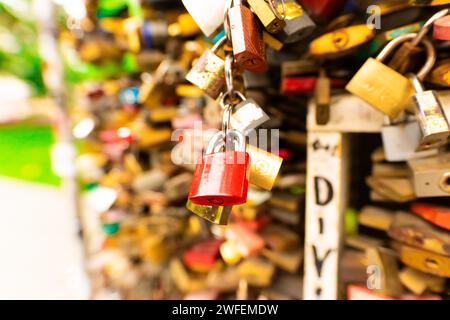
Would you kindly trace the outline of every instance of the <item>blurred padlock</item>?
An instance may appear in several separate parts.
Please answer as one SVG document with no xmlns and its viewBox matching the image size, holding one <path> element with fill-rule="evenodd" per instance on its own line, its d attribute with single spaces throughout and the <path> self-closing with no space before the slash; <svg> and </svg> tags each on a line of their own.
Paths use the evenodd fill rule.
<svg viewBox="0 0 450 320">
<path fill-rule="evenodd" d="M 446 117 L 445 113 L 437 95 L 434 91 L 429 90 L 425 91 L 417 76 L 413 76 L 411 80 L 413 84 L 416 93 L 413 97 L 413 101 L 419 125 L 423 136 L 418 148 L 420 150 L 425 150 L 439 147 L 446 143 L 448 138 L 450 135 L 450 126 Z"/>
<path fill-rule="evenodd" d="M 313 32 L 316 26 L 309 16 L 297 2 L 293 0 L 284 0 L 284 5 L 286 13 L 285 22 L 286 20 L 286 25 L 276 36 L 283 42 L 287 44 L 292 43 L 299 41 L 308 36 Z M 283 12 L 283 4 L 280 3 L 278 6 L 278 11 Z"/>
<path fill-rule="evenodd" d="M 436 156 L 419 159 L 412 159 L 408 161 L 408 164 L 411 169 L 413 174 L 414 189 L 417 197 L 448 197 L 450 194 L 450 153 L 444 153 Z"/>
<path fill-rule="evenodd" d="M 225 73 L 224 69 L 225 65 L 225 61 L 216 55 L 217 52 L 226 40 L 224 36 L 214 45 L 212 49 L 207 49 L 198 60 L 186 76 L 186 79 L 197 86 L 213 99 L 216 99 L 220 94 L 225 84 Z"/>
</svg>

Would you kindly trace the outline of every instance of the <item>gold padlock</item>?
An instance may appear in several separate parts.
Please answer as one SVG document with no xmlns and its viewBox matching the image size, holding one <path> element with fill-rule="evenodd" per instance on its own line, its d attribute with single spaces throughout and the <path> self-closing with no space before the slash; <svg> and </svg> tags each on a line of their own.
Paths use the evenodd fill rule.
<svg viewBox="0 0 450 320">
<path fill-rule="evenodd" d="M 226 39 L 224 35 L 211 49 L 207 49 L 194 65 L 186 76 L 186 79 L 200 88 L 208 95 L 215 100 L 219 96 L 225 84 L 225 61 L 216 54 L 219 49 Z"/>
<path fill-rule="evenodd" d="M 276 8 L 265 0 L 247 0 L 250 7 L 259 19 L 263 25 L 266 30 L 271 33 L 276 33 L 282 30 L 286 23 L 282 16 L 278 12 Z"/>
<path fill-rule="evenodd" d="M 228 221 L 231 214 L 232 206 L 207 206 L 195 204 L 188 200 L 186 206 L 188 210 L 209 221 L 215 224 L 224 225 L 228 224 Z"/>
<path fill-rule="evenodd" d="M 361 98 L 391 118 L 395 118 L 407 107 L 414 92 L 412 85 L 409 79 L 397 72 L 382 63 L 395 48 L 402 43 L 415 38 L 417 34 L 411 33 L 399 37 L 391 41 L 380 53 L 375 59 L 369 58 L 347 85 L 346 89 L 355 95 Z M 426 47 L 428 56 L 427 61 L 423 68 L 416 74 L 420 80 L 428 73 L 430 66 L 432 67 L 436 59 L 436 55 L 432 45 L 429 40 L 423 39 L 422 42 Z"/>
<path fill-rule="evenodd" d="M 249 182 L 253 184 L 266 190 L 271 190 L 274 184 L 281 166 L 283 159 L 276 155 L 269 152 L 263 150 L 251 145 L 247 145 L 246 151 L 249 155 L 251 160 L 250 167 L 250 173 Z"/>
</svg>

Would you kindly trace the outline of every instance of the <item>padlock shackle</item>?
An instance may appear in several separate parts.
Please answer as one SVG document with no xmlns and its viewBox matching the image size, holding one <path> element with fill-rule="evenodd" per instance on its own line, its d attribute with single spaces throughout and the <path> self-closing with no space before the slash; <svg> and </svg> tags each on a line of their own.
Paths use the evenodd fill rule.
<svg viewBox="0 0 450 320">
<path fill-rule="evenodd" d="M 212 137 L 207 146 L 205 150 L 205 154 L 211 154 L 217 152 L 225 147 L 226 150 L 231 151 L 245 151 L 246 147 L 245 141 L 245 136 L 239 131 L 231 129 L 226 133 L 223 131 L 219 131 Z M 237 149 L 235 145 L 236 140 L 237 142 Z"/>
<path fill-rule="evenodd" d="M 234 103 L 234 101 L 230 101 L 228 104 L 225 100 L 228 98 L 232 99 L 232 98 L 229 92 L 227 92 L 222 95 L 220 101 L 219 99 L 219 104 L 223 110 L 224 109 L 230 104 L 235 105 L 236 105 L 239 103 Z M 245 96 L 239 91 L 235 91 L 235 95 L 242 100 L 240 101 L 242 102 L 247 100 Z"/>
<path fill-rule="evenodd" d="M 218 147 L 223 148 L 225 145 L 225 134 L 223 131 L 219 131 L 212 137 L 207 146 L 205 150 L 205 154 L 211 154 L 217 152 L 216 150 Z"/>
<path fill-rule="evenodd" d="M 450 9 L 443 9 L 435 14 L 429 19 L 428 19 L 417 34 L 417 36 L 413 39 L 411 43 L 414 47 L 418 46 L 420 42 L 424 39 L 427 34 L 431 29 L 434 23 L 434 22 L 450 13 Z"/>
<path fill-rule="evenodd" d="M 411 73 L 408 77 L 410 80 L 416 93 L 422 93 L 424 92 L 424 88 L 421 82 L 416 75 L 412 74 Z"/>
<path fill-rule="evenodd" d="M 246 149 L 246 142 L 245 137 L 240 131 L 234 129 L 230 130 L 229 130 L 226 136 L 226 148 L 227 150 L 240 151 L 244 152 Z M 235 141 L 237 141 L 237 147 L 235 147 Z"/>
<path fill-rule="evenodd" d="M 284 0 L 279 0 L 280 3 L 281 1 L 282 7 L 282 15 L 278 10 L 277 0 L 266 0 L 269 4 L 271 11 L 273 12 L 277 19 L 281 20 L 285 20 L 287 15 L 286 10 L 286 5 Z"/>
<path fill-rule="evenodd" d="M 219 39 L 213 46 L 211 49 L 212 52 L 215 53 L 217 52 L 220 47 L 224 44 L 227 39 L 225 35 Z"/>
<path fill-rule="evenodd" d="M 428 39 L 425 38 L 420 42 L 423 43 L 427 52 L 427 59 L 425 64 L 420 70 L 417 74 L 417 77 L 422 81 L 431 70 L 436 62 L 436 51 L 433 45 Z M 396 47 L 403 43 L 416 38 L 417 33 L 410 33 L 398 37 L 388 43 L 378 55 L 376 58 L 377 61 L 382 62 L 391 54 Z"/>
<path fill-rule="evenodd" d="M 227 91 L 226 93 L 233 99 L 236 93 L 233 83 L 233 69 L 234 57 L 232 53 L 228 53 L 226 56 L 225 61 L 224 71 L 225 73 L 225 80 Z"/>
<path fill-rule="evenodd" d="M 422 42 L 424 45 L 426 49 L 427 53 L 427 58 L 425 63 L 423 67 L 421 68 L 417 74 L 417 78 L 421 81 L 423 81 L 428 74 L 430 73 L 434 66 L 437 58 L 436 50 L 430 40 L 426 39 L 423 39 Z"/>
<path fill-rule="evenodd" d="M 230 127 L 231 118 L 233 107 L 231 104 L 227 104 L 224 110 L 222 122 L 222 131 L 226 133 L 224 134 L 228 134 Z"/>
<path fill-rule="evenodd" d="M 410 33 L 408 34 L 402 35 L 390 41 L 375 58 L 377 61 L 382 62 L 393 52 L 395 48 L 399 46 L 401 44 L 415 38 L 417 34 L 415 33 Z"/>
</svg>

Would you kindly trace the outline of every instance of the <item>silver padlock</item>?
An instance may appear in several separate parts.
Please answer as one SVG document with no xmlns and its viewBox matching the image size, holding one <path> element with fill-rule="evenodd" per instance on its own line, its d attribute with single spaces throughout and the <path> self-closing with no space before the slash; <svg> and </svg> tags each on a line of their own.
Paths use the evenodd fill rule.
<svg viewBox="0 0 450 320">
<path fill-rule="evenodd" d="M 264 123 L 271 119 L 258 104 L 252 98 L 248 99 L 241 93 L 236 91 L 237 95 L 242 101 L 234 107 L 234 111 L 231 116 L 230 123 L 232 128 L 238 130 L 246 135 L 252 130 L 260 126 Z M 221 100 L 222 109 L 224 107 L 224 102 L 227 95 L 224 95 Z"/>
<path fill-rule="evenodd" d="M 227 0 L 182 0 L 183 3 L 186 9 L 193 18 L 199 27 L 206 36 L 211 38 L 215 36 L 220 31 L 223 26 L 224 20 L 224 13 L 225 7 Z"/>
<path fill-rule="evenodd" d="M 407 162 L 413 174 L 413 179 L 414 189 L 417 197 L 450 197 L 450 152 L 442 154 L 436 156 L 419 159 L 412 159 Z"/>
<path fill-rule="evenodd" d="M 282 30 L 282 31 L 276 34 L 276 37 L 280 39 L 284 43 L 291 43 L 299 41 L 312 33 L 316 26 L 314 22 L 308 15 L 305 11 L 296 1 L 292 0 L 286 0 L 285 3 L 286 16 L 285 19 L 286 24 Z"/>
<path fill-rule="evenodd" d="M 414 119 L 405 119 L 396 123 L 386 115 L 385 122 L 382 128 L 382 141 L 386 160 L 392 162 L 405 161 L 409 159 L 429 156 L 437 153 L 437 150 L 431 150 L 419 152 L 416 151 L 421 139 L 421 134 L 418 122 Z"/>
<path fill-rule="evenodd" d="M 412 98 L 414 107 L 416 112 L 416 116 L 423 136 L 418 146 L 418 150 L 427 150 L 433 148 L 438 148 L 446 143 L 448 138 L 450 135 L 450 126 L 436 92 L 429 90 L 425 91 L 421 83 L 417 77 L 413 75 L 410 78 L 416 93 Z"/>
</svg>

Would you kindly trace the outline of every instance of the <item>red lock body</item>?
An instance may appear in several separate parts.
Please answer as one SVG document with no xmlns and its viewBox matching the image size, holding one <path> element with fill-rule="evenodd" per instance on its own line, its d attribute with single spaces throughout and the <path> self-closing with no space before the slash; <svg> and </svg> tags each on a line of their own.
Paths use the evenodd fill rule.
<svg viewBox="0 0 450 320">
<path fill-rule="evenodd" d="M 340 8 L 341 10 L 346 1 L 347 0 L 299 0 L 298 2 L 304 7 L 308 10 L 308 11 L 314 18 L 318 18 L 319 20 L 323 20 L 328 19 L 335 15 Z"/>
<path fill-rule="evenodd" d="M 196 204 L 211 206 L 227 206 L 241 204 L 245 203 L 247 198 L 250 163 L 250 158 L 248 153 L 243 151 L 227 151 L 204 155 L 196 167 L 189 195 L 189 200 Z"/>
<path fill-rule="evenodd" d="M 219 254 L 220 246 L 223 242 L 222 240 L 212 239 L 208 239 L 210 240 L 203 241 L 194 245 L 184 253 L 183 258 L 185 264 L 191 269 L 201 271 L 208 271 L 214 267 L 218 259 Z"/>
<path fill-rule="evenodd" d="M 450 15 L 448 15 L 441 18 L 434 22 L 433 37 L 436 40 L 446 41 L 450 40 Z"/>
</svg>

